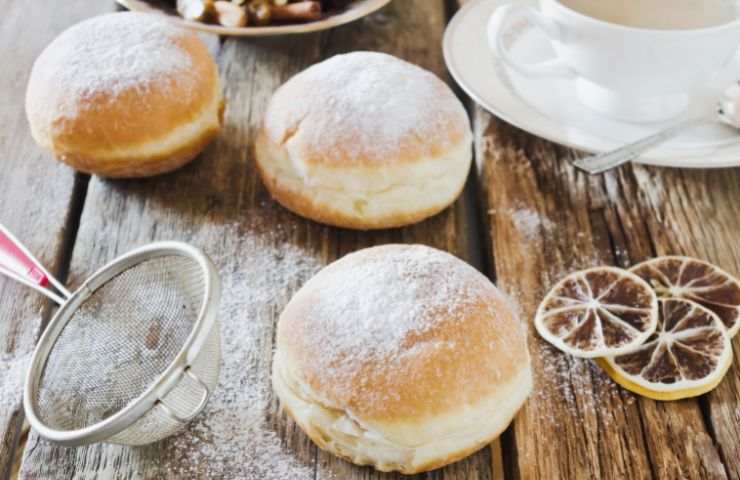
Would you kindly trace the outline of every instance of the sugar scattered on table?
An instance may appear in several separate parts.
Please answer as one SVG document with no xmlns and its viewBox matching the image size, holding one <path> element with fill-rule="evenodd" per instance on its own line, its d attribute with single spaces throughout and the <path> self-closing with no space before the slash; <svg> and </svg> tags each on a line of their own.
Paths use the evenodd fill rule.
<svg viewBox="0 0 740 480">
<path fill-rule="evenodd" d="M 535 370 L 535 385 L 530 401 L 535 409 L 538 419 L 560 428 L 567 424 L 576 425 L 583 423 L 589 418 L 598 419 L 599 425 L 606 426 L 613 421 L 612 417 L 603 415 L 606 410 L 599 402 L 610 402 L 612 397 L 620 397 L 621 389 L 591 360 L 571 357 L 549 345 L 544 340 L 537 338 L 536 347 L 530 349 Z M 628 404 L 633 403 L 628 398 L 622 401 Z"/>
<path fill-rule="evenodd" d="M 542 237 L 550 231 L 554 226 L 553 222 L 545 216 L 527 207 L 515 207 L 517 208 L 497 209 L 489 209 L 488 214 L 492 216 L 499 216 L 504 220 L 511 222 L 516 229 L 522 236 L 525 241 L 533 241 Z"/>
<path fill-rule="evenodd" d="M 22 400 L 22 395 L 23 387 L 27 370 L 30 365 L 31 352 L 20 355 L 10 355 L 8 354 L 0 355 L 0 418 L 16 409 L 20 408 Z"/>
<path fill-rule="evenodd" d="M 302 459 L 288 447 L 273 426 L 270 418 L 273 398 L 270 380 L 272 340 L 276 315 L 288 300 L 291 292 L 321 268 L 322 262 L 311 253 L 293 244 L 277 239 L 275 233 L 261 236 L 251 231 L 242 233 L 244 226 L 226 225 L 225 245 L 218 247 L 223 254 L 212 256 L 223 276 L 223 295 L 219 315 L 222 326 L 222 365 L 220 382 L 205 410 L 183 434 L 171 439 L 174 448 L 167 448 L 171 455 L 163 460 L 161 467 L 173 472 L 176 478 L 267 480 L 302 480 L 313 478 L 314 470 L 309 459 Z"/>
<path fill-rule="evenodd" d="M 526 239 L 531 240 L 542 234 L 543 229 L 545 232 L 553 227 L 552 221 L 529 209 L 524 208 L 513 211 L 510 215 L 511 220 Z"/>
</svg>

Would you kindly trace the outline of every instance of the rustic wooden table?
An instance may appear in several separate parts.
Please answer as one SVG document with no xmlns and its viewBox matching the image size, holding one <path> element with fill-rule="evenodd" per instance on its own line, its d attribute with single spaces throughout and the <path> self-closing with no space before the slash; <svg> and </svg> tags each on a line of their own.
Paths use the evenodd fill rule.
<svg viewBox="0 0 740 480">
<path fill-rule="evenodd" d="M 418 242 L 449 250 L 484 271 L 519 302 L 522 318 L 530 321 L 539 299 L 557 278 L 574 269 L 601 264 L 628 265 L 659 254 L 690 254 L 716 263 L 740 275 L 740 169 L 717 171 L 668 170 L 631 166 L 596 177 L 586 177 L 569 165 L 576 153 L 523 132 L 487 114 L 466 98 L 475 131 L 477 168 L 471 174 L 465 193 L 451 209 L 421 224 L 398 230 L 364 233 L 324 227 L 289 214 L 272 202 L 255 174 L 252 148 L 255 132 L 271 92 L 294 73 L 336 53 L 362 49 L 387 51 L 447 77 L 440 48 L 444 26 L 459 5 L 453 0 L 397 0 L 381 12 L 352 25 L 317 35 L 259 40 L 209 39 L 223 76 L 228 107 L 223 135 L 197 161 L 176 173 L 143 181 L 109 181 L 74 173 L 37 148 L 30 137 L 22 105 L 26 81 L 33 59 L 56 34 L 79 20 L 114 8 L 111 1 L 75 0 L 64 2 L 25 2 L 1 0 L 0 47 L 4 61 L 0 74 L 0 152 L 0 219 L 71 286 L 118 254 L 153 240 L 178 239 L 203 247 L 217 261 L 226 285 L 222 308 L 224 358 L 222 384 L 208 407 L 186 434 L 143 449 L 103 445 L 68 450 L 47 444 L 24 426 L 20 388 L 28 356 L 52 309 L 41 297 L 0 279 L 0 478 L 18 475 L 23 479 L 106 478 L 200 478 L 295 480 L 400 478 L 354 467 L 318 450 L 283 414 L 269 392 L 269 372 L 275 320 L 292 293 L 322 265 L 359 248 L 390 242 Z M 613 384 L 594 363 L 561 355 L 531 332 L 529 344 L 535 367 L 536 389 L 508 431 L 495 444 L 464 461 L 416 478 L 439 479 L 541 478 L 545 479 L 740 478 L 740 356 L 718 389 L 698 399 L 665 403 L 639 398 Z"/>
</svg>

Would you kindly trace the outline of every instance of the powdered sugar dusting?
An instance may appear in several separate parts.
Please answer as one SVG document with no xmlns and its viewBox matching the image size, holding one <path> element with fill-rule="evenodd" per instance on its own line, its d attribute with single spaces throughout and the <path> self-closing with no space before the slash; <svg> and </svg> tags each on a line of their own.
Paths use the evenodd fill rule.
<svg viewBox="0 0 740 480">
<path fill-rule="evenodd" d="M 304 318 L 294 332 L 312 357 L 311 365 L 303 365 L 312 372 L 309 376 L 330 379 L 327 394 L 339 402 L 352 396 L 352 390 L 358 381 L 373 383 L 372 378 L 411 378 L 416 373 L 405 368 L 404 364 L 422 352 L 451 352 L 464 347 L 460 342 L 467 342 L 466 325 L 470 308 L 479 308 L 481 300 L 498 294 L 494 286 L 477 270 L 448 253 L 420 245 L 406 246 L 394 245 L 365 250 L 349 255 L 329 266 L 307 284 L 288 308 L 296 308 L 287 318 Z M 517 349 L 520 332 L 515 331 L 501 331 L 493 349 Z M 364 402 L 382 405 L 393 394 L 381 389 L 369 389 L 363 393 Z M 283 327 L 278 336 L 289 335 L 292 327 Z"/>
<path fill-rule="evenodd" d="M 366 260 L 347 269 L 340 262 L 327 269 L 321 280 L 321 291 L 307 314 L 312 324 L 322 326 L 313 331 L 318 337 L 313 344 L 323 344 L 322 361 L 330 363 L 335 359 L 354 355 L 365 358 L 372 356 L 386 357 L 397 353 L 411 333 L 423 333 L 435 327 L 440 318 L 439 311 L 444 311 L 451 318 L 459 317 L 476 293 L 483 295 L 482 282 L 473 281 L 480 273 L 449 254 L 423 246 L 385 249 L 382 255 L 366 255 Z M 326 332 L 334 333 L 325 337 Z"/>
<path fill-rule="evenodd" d="M 539 346 L 533 350 L 535 359 L 535 387 L 532 394 L 531 402 L 534 406 L 538 420 L 556 426 L 564 428 L 568 425 L 576 425 L 599 422 L 604 427 L 620 420 L 615 418 L 618 413 L 602 408 L 602 403 L 614 402 L 609 398 L 620 397 L 624 405 L 630 405 L 636 400 L 633 394 L 619 387 L 591 360 L 570 357 L 547 344 L 542 340 L 538 340 Z"/>
<path fill-rule="evenodd" d="M 222 366 L 220 382 L 203 414 L 198 417 L 185 433 L 172 439 L 172 457 L 162 460 L 163 471 L 171 471 L 174 478 L 261 480 L 305 480 L 314 476 L 314 469 L 286 446 L 272 425 L 269 415 L 272 398 L 270 377 L 272 338 L 276 315 L 287 301 L 291 287 L 296 288 L 321 267 L 321 262 L 309 252 L 293 244 L 276 239 L 274 234 L 262 236 L 251 232 L 235 231 L 243 227 L 227 226 L 223 237 L 228 244 L 219 247 L 219 251 L 228 253 L 213 258 L 223 276 L 223 296 L 219 314 L 222 336 Z"/>
<path fill-rule="evenodd" d="M 492 209 L 488 210 L 490 215 L 499 215 L 511 222 L 516 229 L 526 241 L 535 241 L 541 238 L 547 233 L 551 231 L 554 225 L 548 218 L 526 207 L 518 207 L 520 208 L 502 210 Z"/>
<path fill-rule="evenodd" d="M 432 73 L 387 54 L 368 52 L 355 52 L 344 55 L 339 55 L 311 67 L 291 79 L 277 91 L 266 114 L 265 127 L 272 140 L 277 143 L 284 143 L 292 156 L 317 158 L 328 163 L 339 158 L 351 162 L 361 158 L 368 161 L 383 163 L 396 161 L 404 148 L 428 148 L 420 154 L 432 154 L 432 144 L 447 146 L 460 140 L 469 129 L 469 121 L 463 106 L 448 87 Z"/>
<path fill-rule="evenodd" d="M 527 239 L 532 239 L 540 235 L 541 229 L 548 230 L 552 228 L 552 223 L 547 218 L 543 218 L 534 211 L 527 209 L 521 209 L 514 211 L 511 215 L 511 220 Z"/>
<path fill-rule="evenodd" d="M 0 355 L 0 417 L 5 415 L 11 413 L 13 409 L 20 408 L 24 381 L 27 370 L 30 365 L 31 353 L 18 356 Z"/>
<path fill-rule="evenodd" d="M 92 18 L 69 28 L 54 40 L 35 62 L 29 86 L 29 102 L 33 102 L 35 98 L 48 98 L 49 91 L 37 96 L 30 93 L 37 89 L 48 89 L 49 85 L 56 85 L 54 100 L 55 105 L 39 105 L 38 108 L 53 108 L 64 116 L 74 116 L 79 108 L 84 108 L 85 100 L 103 94 L 112 99 L 131 89 L 146 89 L 155 81 L 165 76 L 177 82 L 192 82 L 190 75 L 176 75 L 192 66 L 191 58 L 173 43 L 173 39 L 186 33 L 163 19 L 148 14 L 128 12 L 108 14 Z"/>
</svg>

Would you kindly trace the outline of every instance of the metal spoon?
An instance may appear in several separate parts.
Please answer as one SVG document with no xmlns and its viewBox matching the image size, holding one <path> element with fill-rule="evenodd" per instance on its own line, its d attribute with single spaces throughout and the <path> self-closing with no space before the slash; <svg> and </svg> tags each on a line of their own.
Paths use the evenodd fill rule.
<svg viewBox="0 0 740 480">
<path fill-rule="evenodd" d="M 740 83 L 729 88 L 718 104 L 717 111 L 711 115 L 688 119 L 678 123 L 659 132 L 613 151 L 585 157 L 573 162 L 576 167 L 590 174 L 598 174 L 635 160 L 647 151 L 677 136 L 686 131 L 701 125 L 714 124 L 720 122 L 740 129 L 740 108 L 738 104 L 740 97 Z"/>
</svg>

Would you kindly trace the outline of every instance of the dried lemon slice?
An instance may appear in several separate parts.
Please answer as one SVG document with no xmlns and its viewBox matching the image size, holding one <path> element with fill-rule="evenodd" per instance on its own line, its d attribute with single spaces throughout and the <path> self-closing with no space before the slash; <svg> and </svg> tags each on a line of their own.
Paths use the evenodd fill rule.
<svg viewBox="0 0 740 480">
<path fill-rule="evenodd" d="M 728 273 L 713 265 L 703 261 L 687 257 L 677 256 L 666 256 L 640 263 L 629 270 L 649 282 L 660 298 L 682 298 L 696 302 L 717 314 L 728 330 L 730 337 L 734 336 L 740 329 L 740 282 Z"/>
<path fill-rule="evenodd" d="M 716 314 L 696 303 L 682 299 L 659 299 L 660 316 L 656 332 L 637 350 L 631 353 L 596 360 L 613 380 L 628 390 L 656 400 L 674 400 L 697 396 L 712 390 L 722 379 L 732 363 L 732 348 L 727 329 Z"/>
<path fill-rule="evenodd" d="M 591 358 L 622 354 L 638 348 L 655 330 L 658 318 L 657 298 L 650 285 L 639 277 L 627 271 L 611 267 L 598 267 L 571 274 L 556 284 L 541 303 L 535 317 L 535 326 L 541 336 L 560 350 L 578 357 Z"/>
</svg>

